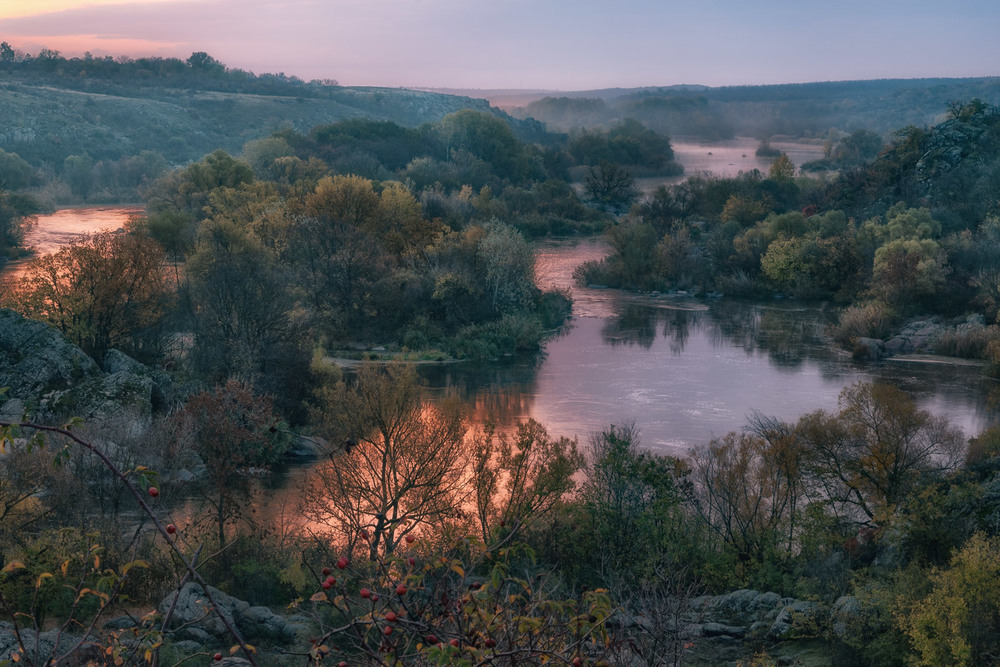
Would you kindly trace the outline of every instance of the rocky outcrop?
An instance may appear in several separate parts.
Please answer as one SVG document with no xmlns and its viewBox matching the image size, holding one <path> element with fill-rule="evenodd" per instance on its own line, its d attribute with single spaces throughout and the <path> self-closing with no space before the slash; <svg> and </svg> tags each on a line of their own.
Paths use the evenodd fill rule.
<svg viewBox="0 0 1000 667">
<path fill-rule="evenodd" d="M 127 411 L 134 414 L 149 415 L 155 405 L 163 403 L 169 379 L 165 374 L 155 372 L 118 351 L 109 351 L 104 359 L 104 370 L 90 357 L 53 328 L 43 323 L 25 318 L 12 310 L 0 309 L 0 386 L 8 389 L 0 398 L 0 418 L 19 420 L 29 413 L 32 419 L 47 420 L 76 416 L 88 419 L 107 417 Z"/>
<path fill-rule="evenodd" d="M 274 613 L 266 607 L 251 605 L 210 586 L 208 590 L 217 606 L 217 613 L 210 611 L 210 605 L 203 589 L 198 584 L 188 583 L 178 592 L 171 593 L 158 605 L 158 611 L 165 615 L 173 608 L 169 628 L 174 631 L 174 638 L 183 641 L 194 641 L 201 645 L 214 645 L 224 638 L 231 638 L 220 616 L 224 617 L 237 628 L 246 640 L 252 643 L 261 641 L 281 644 L 291 642 L 298 632 L 307 628 L 301 618 L 289 619 Z"/>
<path fill-rule="evenodd" d="M 748 588 L 719 596 L 707 596 L 694 600 L 692 606 L 704 621 L 695 632 L 703 637 L 717 637 L 748 638 L 760 640 L 779 641 L 793 638 L 802 630 L 811 626 L 820 615 L 820 606 L 815 602 L 784 598 L 773 592 L 759 592 Z"/>
<path fill-rule="evenodd" d="M 37 634 L 31 629 L 19 629 L 20 643 L 11 623 L 0 620 L 0 664 L 47 664 L 50 659 L 60 657 L 72 653 L 74 657 L 72 664 L 87 664 L 87 660 L 99 657 L 89 645 L 80 645 L 80 638 L 55 629 Z"/>
<path fill-rule="evenodd" d="M 925 353 L 931 351 L 935 340 L 948 329 L 933 318 L 926 320 L 919 320 L 908 323 L 885 343 L 885 349 L 888 356 Z"/>
</svg>

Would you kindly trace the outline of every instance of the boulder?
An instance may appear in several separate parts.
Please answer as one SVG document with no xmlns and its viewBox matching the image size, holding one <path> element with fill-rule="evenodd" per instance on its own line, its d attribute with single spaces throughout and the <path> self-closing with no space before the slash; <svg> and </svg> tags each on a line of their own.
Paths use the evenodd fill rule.
<svg viewBox="0 0 1000 667">
<path fill-rule="evenodd" d="M 91 419 L 113 416 L 125 411 L 142 415 L 150 415 L 167 375 L 155 373 L 138 362 L 117 351 L 110 351 L 105 358 L 105 371 L 95 361 L 55 329 L 44 323 L 28 319 L 9 309 L 0 309 L 0 386 L 9 389 L 0 399 L 0 415 L 20 420 L 29 408 L 33 419 L 43 420 L 73 416 Z"/>
<path fill-rule="evenodd" d="M 48 664 L 49 659 L 60 657 L 72 652 L 80 664 L 85 664 L 88 659 L 100 657 L 93 654 L 94 648 L 86 644 L 73 651 L 75 646 L 80 642 L 80 638 L 55 629 L 37 634 L 34 630 L 21 628 L 19 632 L 29 655 L 23 656 L 13 625 L 8 622 L 0 621 L 0 664 L 10 664 L 6 661 L 13 661 L 13 655 L 19 655 L 18 661 L 28 664 Z M 37 644 L 37 655 L 32 654 Z"/>
<path fill-rule="evenodd" d="M 211 612 L 208 599 L 200 585 L 188 582 L 179 592 L 174 591 L 163 600 L 158 607 L 159 613 L 166 614 L 177 599 L 169 627 L 176 630 L 176 638 L 183 640 L 192 640 L 204 645 L 223 638 L 232 639 L 219 615 L 224 617 L 237 628 L 246 640 L 251 642 L 264 641 L 283 643 L 293 640 L 300 624 L 291 624 L 283 617 L 262 606 L 253 606 L 210 586 L 208 590 L 217 605 L 215 612 Z"/>
</svg>

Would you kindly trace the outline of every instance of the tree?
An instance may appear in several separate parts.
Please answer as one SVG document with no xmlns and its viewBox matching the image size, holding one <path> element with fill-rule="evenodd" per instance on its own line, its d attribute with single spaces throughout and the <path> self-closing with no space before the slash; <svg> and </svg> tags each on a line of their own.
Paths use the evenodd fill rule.
<svg viewBox="0 0 1000 667">
<path fill-rule="evenodd" d="M 32 198 L 25 195 L 7 193 L 0 187 L 0 265 L 6 261 L 6 256 L 12 254 L 14 250 L 23 245 L 24 241 L 24 235 L 34 222 L 34 217 L 40 210 L 40 205 Z"/>
<path fill-rule="evenodd" d="M 604 210 L 619 211 L 626 210 L 639 197 L 639 192 L 635 185 L 635 181 L 630 171 L 615 162 L 601 161 L 598 165 L 590 167 L 585 179 L 585 188 L 592 201 Z"/>
<path fill-rule="evenodd" d="M 27 317 L 44 321 L 57 328 L 73 342 L 91 355 L 98 356 L 113 347 L 141 356 L 158 354 L 158 337 L 146 338 L 145 333 L 155 330 L 167 310 L 169 294 L 163 271 L 164 251 L 150 237 L 136 230 L 123 233 L 103 232 L 90 236 L 55 253 L 35 260 L 5 300 L 13 308 Z"/>
<path fill-rule="evenodd" d="M 801 417 L 794 430 L 807 451 L 804 467 L 817 495 L 839 516 L 857 519 L 865 523 L 876 523 L 884 520 L 913 490 L 920 481 L 952 469 L 960 462 L 964 446 L 962 431 L 943 418 L 918 409 L 912 400 L 902 390 L 887 384 L 859 382 L 844 389 L 839 396 L 840 411 L 835 415 L 820 411 Z"/>
<path fill-rule="evenodd" d="M 234 376 L 251 382 L 280 369 L 281 363 L 274 359 L 274 352 L 281 345 L 294 339 L 295 326 L 290 315 L 293 305 L 286 276 L 274 253 L 264 246 L 258 238 L 227 218 L 218 217 L 203 224 L 196 249 L 185 266 L 190 280 L 198 346 L 203 367 L 219 378 Z"/>
<path fill-rule="evenodd" d="M 400 364 L 384 366 L 365 364 L 359 367 L 355 385 L 352 389 L 342 382 L 319 390 L 313 415 L 318 433 L 332 443 L 345 443 L 330 453 L 330 462 L 318 471 L 316 481 L 306 493 L 305 512 L 310 519 L 334 528 L 333 539 L 345 541 L 352 550 L 358 544 L 360 531 L 366 531 L 366 542 L 360 546 L 370 558 L 393 553 L 406 536 L 415 531 L 439 531 L 456 518 L 456 508 L 461 508 L 466 497 L 466 418 L 457 404 L 430 405 L 423 400 L 414 367 Z"/>
<path fill-rule="evenodd" d="M 529 305 L 536 289 L 534 282 L 534 253 L 532 247 L 517 230 L 499 220 L 494 219 L 483 226 L 486 235 L 479 241 L 477 252 L 479 260 L 485 268 L 484 275 L 486 291 L 490 298 L 493 311 L 498 315 L 524 310 Z"/>
<path fill-rule="evenodd" d="M 919 655 L 916 664 L 932 666 L 943 665 L 965 666 L 995 664 L 1000 651 L 1000 539 L 977 533 L 954 556 L 948 569 L 933 572 L 930 577 L 933 587 L 930 593 L 899 615 L 899 621 Z"/>
<path fill-rule="evenodd" d="M 511 539 L 531 522 L 544 516 L 552 510 L 555 504 L 575 488 L 574 475 L 584 466 L 584 459 L 577 449 L 576 441 L 565 438 L 550 439 L 544 427 L 533 419 L 518 425 L 516 434 L 496 434 L 492 426 L 485 429 L 475 440 L 473 446 L 473 463 L 474 497 L 478 519 L 484 540 L 489 541 L 493 531 L 497 530 L 504 539 Z"/>
<path fill-rule="evenodd" d="M 213 491 L 206 497 L 211 506 L 220 549 L 227 544 L 227 524 L 240 516 L 250 497 L 252 480 L 250 473 L 252 468 L 265 468 L 276 462 L 288 443 L 283 429 L 275 428 L 278 420 L 269 397 L 255 394 L 251 385 L 231 379 L 224 384 L 195 394 L 173 415 L 178 441 L 194 449 L 205 463 Z"/>
</svg>

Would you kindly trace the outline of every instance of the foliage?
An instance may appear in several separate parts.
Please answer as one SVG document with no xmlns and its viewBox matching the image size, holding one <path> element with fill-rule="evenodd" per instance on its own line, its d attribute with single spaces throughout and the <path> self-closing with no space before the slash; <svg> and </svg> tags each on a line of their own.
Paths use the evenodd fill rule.
<svg viewBox="0 0 1000 667">
<path fill-rule="evenodd" d="M 49 323 L 90 354 L 99 356 L 112 347 L 118 348 L 141 358 L 159 357 L 156 329 L 165 313 L 170 297 L 163 270 L 164 252 L 157 243 L 137 229 L 122 233 L 104 232 L 90 236 L 55 253 L 35 260 L 29 267 L 27 273 L 4 299 L 5 303 L 26 316 Z"/>
<path fill-rule="evenodd" d="M 206 497 L 216 529 L 220 548 L 227 543 L 227 527 L 234 519 L 249 520 L 247 511 L 251 496 L 253 470 L 265 469 L 276 462 L 287 445 L 287 437 L 277 427 L 278 419 L 273 412 L 271 398 L 256 395 L 250 386 L 235 380 L 229 380 L 223 385 L 194 394 L 172 415 L 177 440 L 198 453 L 202 460 L 212 464 L 208 467 L 211 488 Z"/>
<path fill-rule="evenodd" d="M 934 572 L 930 576 L 932 589 L 928 595 L 900 615 L 899 621 L 919 655 L 916 665 L 951 665 L 962 666 L 987 664 L 994 660 L 1000 647 L 1000 585 L 1000 541 L 977 533 L 956 553 L 948 569 Z"/>
</svg>

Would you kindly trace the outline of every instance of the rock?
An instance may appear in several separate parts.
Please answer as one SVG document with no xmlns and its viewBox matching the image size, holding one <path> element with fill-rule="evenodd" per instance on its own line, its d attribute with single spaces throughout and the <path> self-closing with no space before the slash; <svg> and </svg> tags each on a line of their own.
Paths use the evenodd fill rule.
<svg viewBox="0 0 1000 667">
<path fill-rule="evenodd" d="M 94 649 L 86 644 L 73 652 L 73 648 L 80 642 L 80 638 L 66 633 L 62 633 L 57 629 L 52 630 L 38 634 L 33 630 L 21 628 L 19 632 L 25 647 L 30 655 L 19 657 L 27 664 L 48 664 L 48 659 L 65 655 L 72 651 L 80 665 L 85 664 L 87 660 L 99 657 L 99 655 L 93 655 Z M 20 655 L 22 651 L 14 631 L 14 626 L 8 622 L 0 622 L 0 664 L 9 664 L 5 661 L 12 661 L 14 653 Z M 36 645 L 37 643 L 37 654 L 33 654 Z"/>
<path fill-rule="evenodd" d="M 172 643 L 172 647 L 178 655 L 185 656 L 189 656 L 204 651 L 204 646 L 193 640 L 183 640 Z"/>
<path fill-rule="evenodd" d="M 33 418 L 43 420 L 59 417 L 75 416 L 90 419 L 112 416 L 126 411 L 142 415 L 151 414 L 157 387 L 153 372 L 120 352 L 111 351 L 106 358 L 106 366 L 114 372 L 105 373 L 95 361 L 56 330 L 46 324 L 25 318 L 10 309 L 0 309 L 0 386 L 9 389 L 0 411 L 5 416 L 22 418 L 26 406 L 34 406 Z"/>
<path fill-rule="evenodd" d="M 860 600 L 854 596 L 842 596 L 834 602 L 831 612 L 831 622 L 833 634 L 842 641 L 846 640 L 860 617 L 862 612 L 862 605 Z"/>
<path fill-rule="evenodd" d="M 98 376 L 101 372 L 95 361 L 54 329 L 43 323 L 27 319 L 10 309 L 0 309 L 0 386 L 9 388 L 11 397 L 41 396 L 50 392 L 68 389 L 84 379 Z"/>
<path fill-rule="evenodd" d="M 706 637 L 726 636 L 739 638 L 747 635 L 747 628 L 743 626 L 726 625 L 721 623 L 707 623 L 702 626 L 702 635 Z"/>
<path fill-rule="evenodd" d="M 216 613 L 208 613 L 209 603 L 204 591 L 198 584 L 188 583 L 178 594 L 176 590 L 166 597 L 157 608 L 161 613 L 166 614 L 176 597 L 177 601 L 169 627 L 180 629 L 177 636 L 181 639 L 192 639 L 204 645 L 221 638 L 232 639 L 219 615 L 224 617 L 237 628 L 248 642 L 261 641 L 288 642 L 295 638 L 297 626 L 291 625 L 281 616 L 262 606 L 251 607 L 247 602 L 228 595 L 210 586 L 208 590 L 217 605 Z"/>
<path fill-rule="evenodd" d="M 783 607 L 776 616 L 765 636 L 769 639 L 776 640 L 783 640 L 794 634 L 795 630 L 814 619 L 818 612 L 819 606 L 816 602 L 808 601 L 796 601 Z"/>
<path fill-rule="evenodd" d="M 328 442 L 322 438 L 313 436 L 306 436 L 296 435 L 291 441 L 284 455 L 289 458 L 298 459 L 311 459 L 315 458 L 324 452 L 332 451 Z"/>
<path fill-rule="evenodd" d="M 885 350 L 890 355 L 921 353 L 930 350 L 934 342 L 946 329 L 943 325 L 933 320 L 918 320 L 907 324 L 895 335 L 885 342 Z"/>
</svg>

